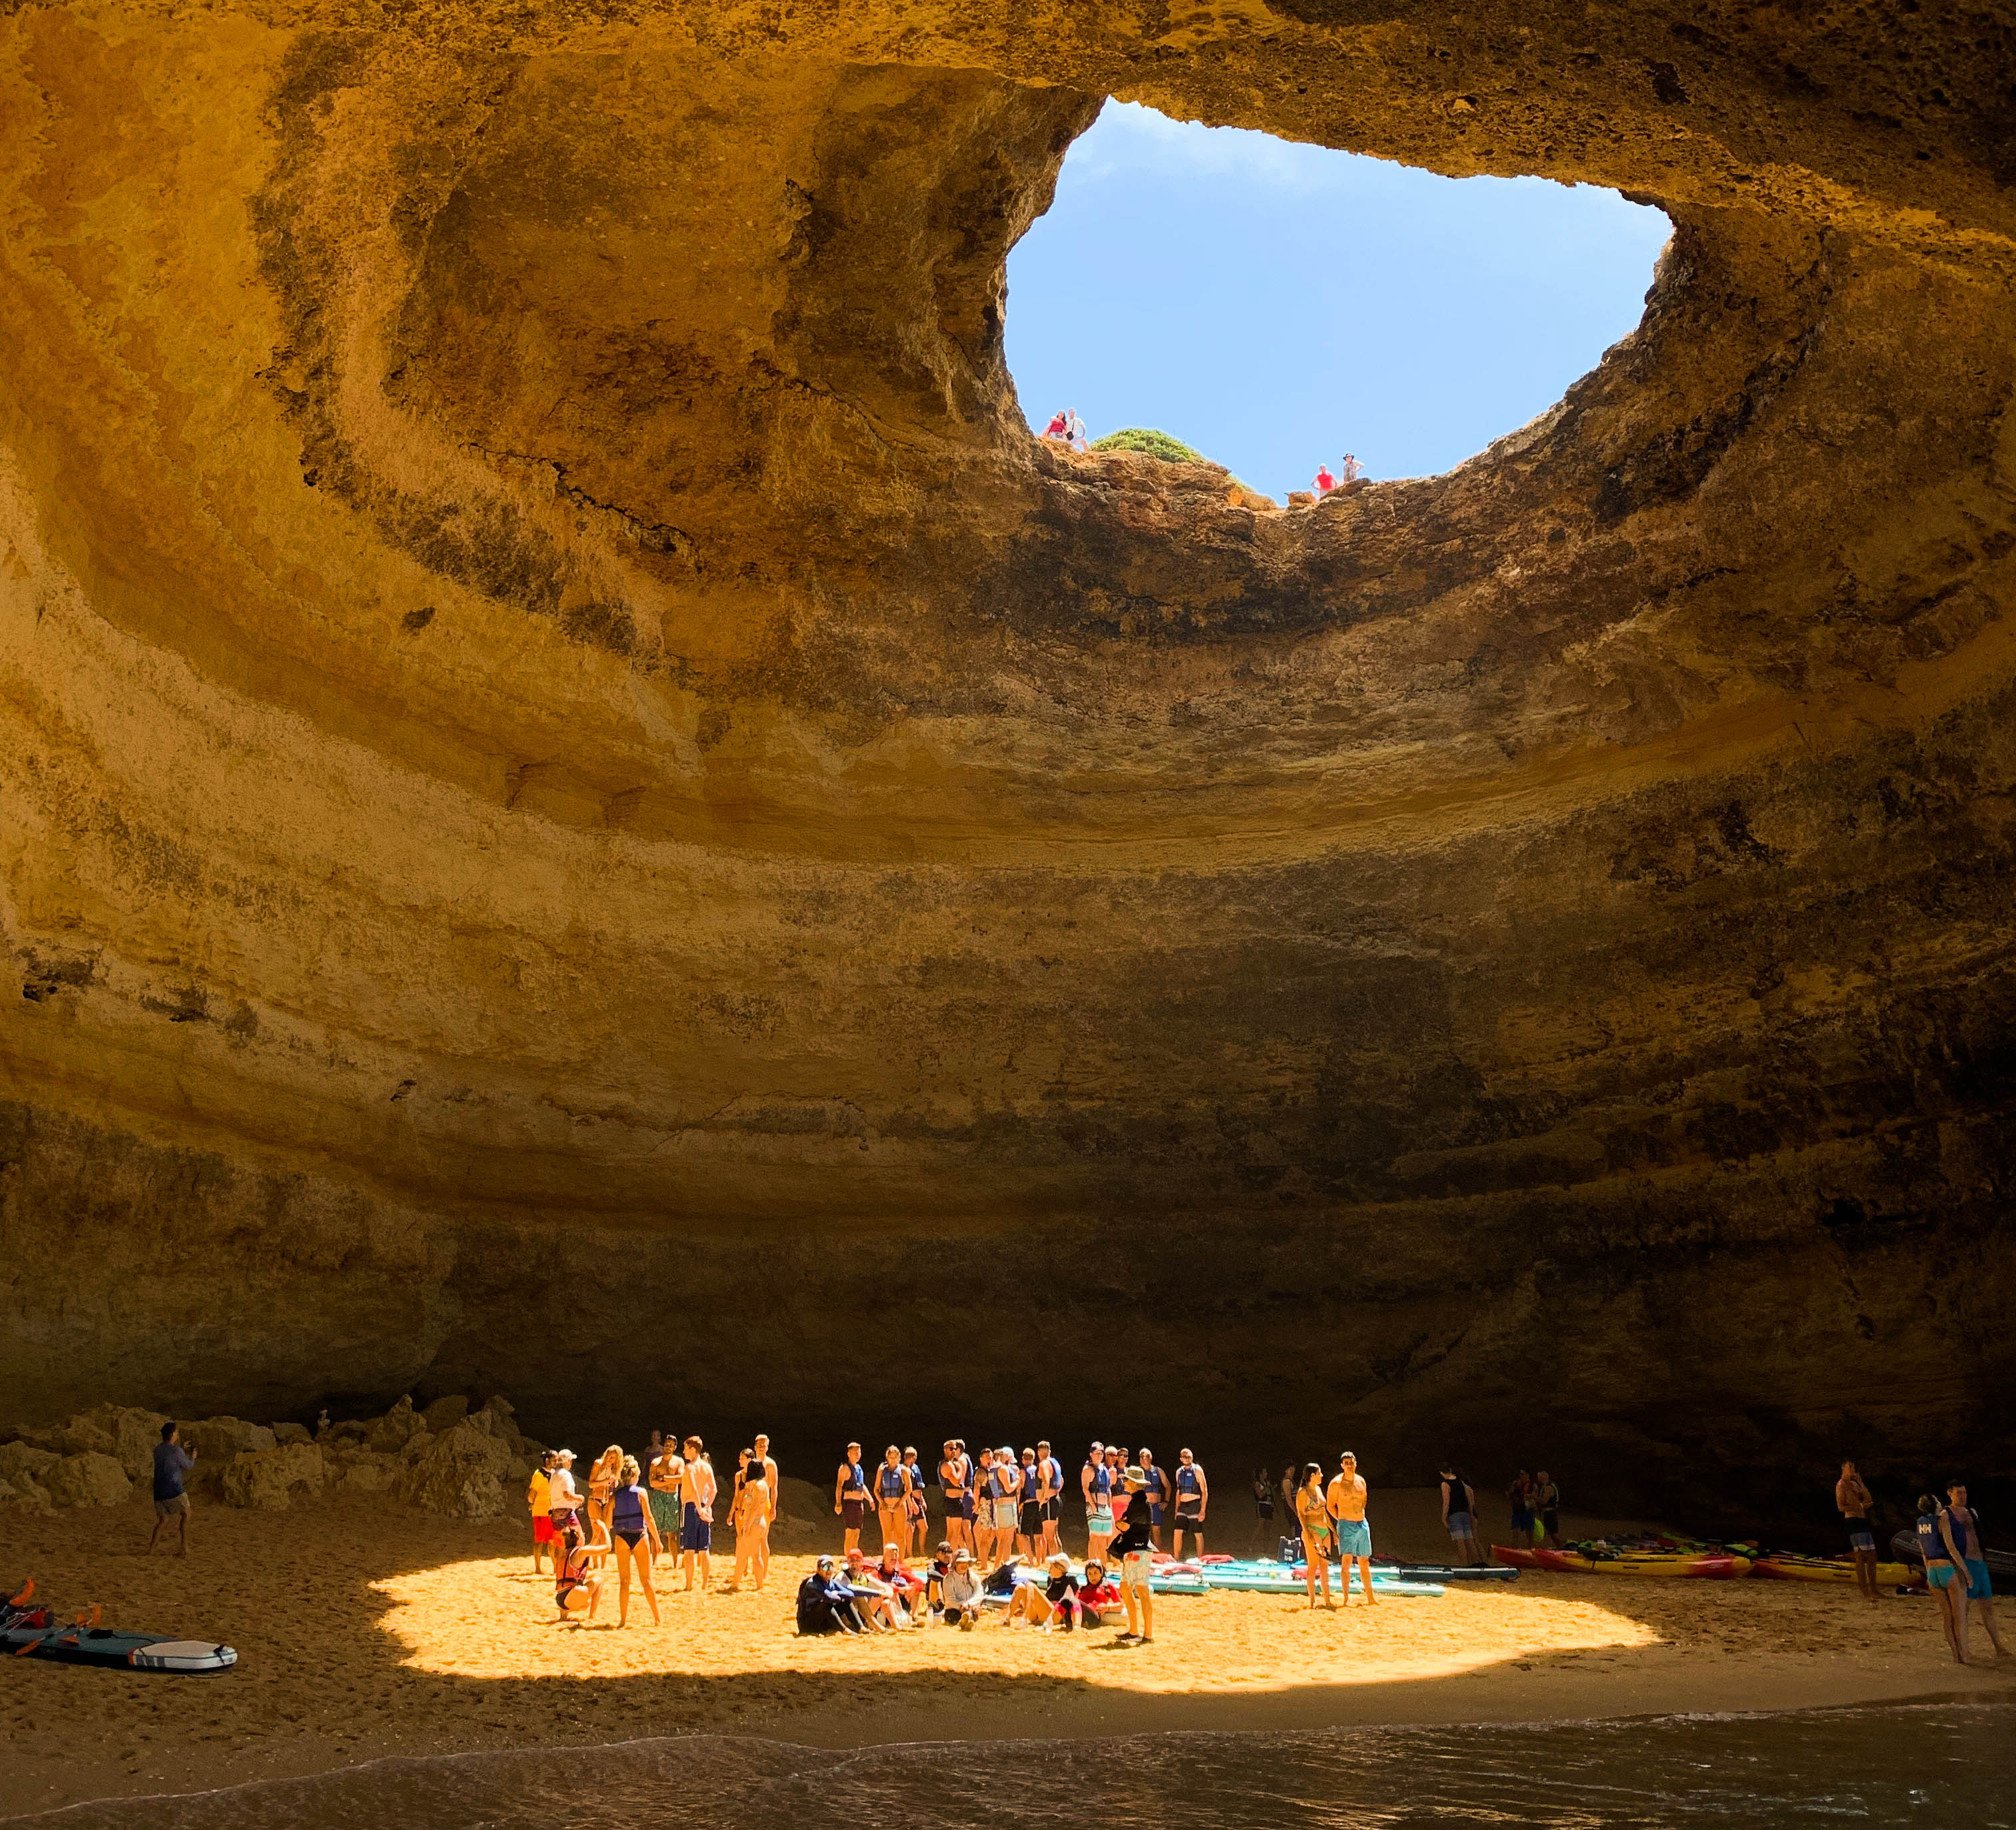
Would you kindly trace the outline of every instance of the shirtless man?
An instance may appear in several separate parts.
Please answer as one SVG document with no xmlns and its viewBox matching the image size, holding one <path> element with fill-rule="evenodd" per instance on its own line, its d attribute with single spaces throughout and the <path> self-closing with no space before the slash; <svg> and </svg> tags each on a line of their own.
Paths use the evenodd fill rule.
<svg viewBox="0 0 2016 1830">
<path fill-rule="evenodd" d="M 1870 1517 L 1873 1500 L 1852 1461 L 1844 1461 L 1835 1490 L 1836 1505 L 1842 1517 L 1855 1565 L 1857 1585 L 1866 1598 L 1873 1602 L 1881 1600 L 1875 1575 L 1878 1553 Z"/>
<path fill-rule="evenodd" d="M 1341 1455 L 1339 1474 L 1329 1484 L 1326 1504 L 1340 1555 L 1342 1601 L 1348 1606 L 1352 1562 L 1356 1564 L 1366 1605 L 1375 1605 L 1370 1573 L 1371 1536 L 1366 1515 L 1368 1493 L 1366 1482 L 1357 1474 L 1355 1455 L 1348 1451 Z"/>
<path fill-rule="evenodd" d="M 1953 1483 L 1947 1489 L 1949 1502 L 1944 1511 L 1953 1546 L 1963 1560 L 1955 1572 L 1956 1608 L 1964 1619 L 1960 1637 L 1963 1653 L 1965 1647 L 1964 1610 L 1958 1598 L 1962 1594 L 1986 1631 L 1998 1659 L 2011 1655 L 2000 1638 L 1993 1606 L 1992 1576 L 1982 1553 L 1975 1517 L 1967 1505 L 1967 1490 L 1964 1483 Z"/>
<path fill-rule="evenodd" d="M 859 1547 L 859 1534 L 866 1519 L 869 1497 L 866 1474 L 862 1466 L 862 1446 L 858 1442 L 848 1444 L 845 1459 L 837 1469 L 834 1493 L 834 1514 L 843 1518 L 844 1551 L 851 1552 Z"/>
<path fill-rule="evenodd" d="M 758 1435 L 753 1439 L 754 1455 L 762 1461 L 769 1490 L 769 1517 L 773 1527 L 781 1513 L 781 1493 L 778 1465 L 769 1453 L 770 1439 L 767 1435 Z"/>
<path fill-rule="evenodd" d="M 684 1464 L 679 1452 L 677 1439 L 667 1432 L 649 1467 L 648 1480 L 653 1515 L 658 1529 L 661 1555 L 675 1553 L 681 1539 L 681 1490 Z"/>
<path fill-rule="evenodd" d="M 1183 1558 L 1184 1536 L 1186 1530 L 1194 1536 L 1196 1555 L 1201 1558 L 1204 1554 L 1204 1526 L 1208 1504 L 1208 1485 L 1202 1468 L 1196 1463 L 1191 1449 L 1181 1449 L 1174 1482 L 1175 1508 L 1174 1516 L 1172 1554 L 1179 1562 Z"/>
<path fill-rule="evenodd" d="M 946 1440 L 938 1473 L 945 1503 L 946 1538 L 955 1552 L 960 1548 L 974 1551 L 973 1465 L 958 1439 Z"/>
<path fill-rule="evenodd" d="M 685 1439 L 680 1491 L 682 1506 L 681 1545 L 686 1593 L 693 1590 L 697 1562 L 703 1589 L 711 1586 L 711 1538 L 714 1503 L 718 1493 L 718 1482 L 698 1436 Z"/>
</svg>

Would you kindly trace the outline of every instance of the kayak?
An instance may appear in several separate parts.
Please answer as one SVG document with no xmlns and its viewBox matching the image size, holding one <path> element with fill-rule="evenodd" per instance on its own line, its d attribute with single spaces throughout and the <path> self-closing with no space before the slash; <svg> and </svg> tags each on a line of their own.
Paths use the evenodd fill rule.
<svg viewBox="0 0 2016 1830">
<path fill-rule="evenodd" d="M 72 1625 L 17 1626 L 0 1630 L 0 1655 L 157 1672 L 200 1674 L 220 1673 L 236 1664 L 237 1655 L 233 1648 L 214 1642 L 170 1639 L 161 1634 Z"/>
<path fill-rule="evenodd" d="M 1268 1594 L 1304 1594 L 1307 1584 L 1304 1571 L 1276 1563 L 1257 1570 L 1208 1571 L 1201 1575 L 1161 1578 L 1151 1576 L 1151 1588 L 1161 1589 L 1165 1582 L 1171 1592 L 1205 1593 L 1213 1590 Z M 1376 1597 L 1440 1598 L 1445 1592 L 1442 1584 L 1381 1576 L 1375 1571 L 1373 1587 Z M 1344 1581 L 1340 1565 L 1330 1565 L 1332 1589 L 1341 1590 Z"/>
<path fill-rule="evenodd" d="M 1769 1580 L 1845 1583 L 1855 1583 L 1859 1578 L 1852 1559 L 1818 1558 L 1791 1553 L 1769 1552 L 1754 1559 L 1750 1573 L 1754 1576 Z M 1918 1573 L 1908 1565 L 1899 1562 L 1879 1562 L 1875 1565 L 1874 1580 L 1880 1585 L 1901 1586 L 1912 1582 Z"/>
<path fill-rule="evenodd" d="M 1493 1546 L 1492 1554 L 1498 1561 L 1510 1566 L 1551 1571 L 1625 1575 L 1641 1577 L 1728 1580 L 1748 1575 L 1751 1560 L 1733 1553 L 1678 1551 L 1593 1551 L 1590 1550 Z"/>
</svg>

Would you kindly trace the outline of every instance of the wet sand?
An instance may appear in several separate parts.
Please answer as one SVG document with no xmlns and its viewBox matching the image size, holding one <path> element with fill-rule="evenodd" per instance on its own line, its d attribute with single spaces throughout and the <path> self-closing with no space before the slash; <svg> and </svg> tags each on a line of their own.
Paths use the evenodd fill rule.
<svg viewBox="0 0 2016 1830">
<path fill-rule="evenodd" d="M 779 1555 L 765 1593 L 684 1594 L 670 1570 L 661 1572 L 661 1626 L 637 1605 L 627 1630 L 614 1626 L 614 1582 L 596 1627 L 555 1626 L 548 1580 L 532 1578 L 522 1521 L 457 1522 L 360 1498 L 271 1514 L 200 1509 L 189 1559 L 144 1556 L 148 1505 L 0 1520 L 0 1570 L 33 1574 L 59 1608 L 103 1603 L 107 1623 L 229 1640 L 241 1653 L 239 1669 L 221 1679 L 185 1679 L 19 1662 L 0 1676 L 0 1722 L 9 1751 L 0 1780 L 0 1813 L 23 1812 L 97 1796 L 185 1791 L 322 1770 L 383 1755 L 598 1743 L 688 1731 L 746 1733 L 832 1747 L 909 1740 L 1118 1734 L 1175 1728 L 1301 1728 L 1359 1724 L 1534 1720 L 1681 1710 L 1780 1709 L 1966 1693 L 2016 1695 L 2016 1660 L 1955 1666 L 1925 1598 L 1889 1598 L 1872 1607 L 1848 1587 L 1525 1575 L 1514 1584 L 1311 1614 L 1299 1596 L 1160 1597 L 1155 1644 L 1116 1649 L 1109 1632 L 1072 1637 L 994 1628 L 800 1642 L 791 1631 L 792 1594 L 809 1558 Z M 1383 1552 L 1440 1555 L 1431 1495 L 1376 1494 L 1373 1514 Z M 1250 1516 L 1214 1547 L 1245 1552 Z M 2016 1644 L 2016 1607 L 2003 1606 L 2005 1640 Z"/>
</svg>

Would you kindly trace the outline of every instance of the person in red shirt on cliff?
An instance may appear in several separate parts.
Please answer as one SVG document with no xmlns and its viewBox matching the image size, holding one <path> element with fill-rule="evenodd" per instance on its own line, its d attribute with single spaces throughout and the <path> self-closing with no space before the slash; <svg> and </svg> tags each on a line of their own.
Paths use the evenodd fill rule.
<svg viewBox="0 0 2016 1830">
<path fill-rule="evenodd" d="M 1326 463 L 1320 463 L 1314 480 L 1315 490 L 1319 498 L 1327 495 L 1337 486 L 1337 479 L 1329 470 Z"/>
<path fill-rule="evenodd" d="M 1046 440 L 1063 440 L 1067 438 L 1067 422 L 1066 413 L 1060 410 L 1054 413 L 1042 436 Z"/>
</svg>

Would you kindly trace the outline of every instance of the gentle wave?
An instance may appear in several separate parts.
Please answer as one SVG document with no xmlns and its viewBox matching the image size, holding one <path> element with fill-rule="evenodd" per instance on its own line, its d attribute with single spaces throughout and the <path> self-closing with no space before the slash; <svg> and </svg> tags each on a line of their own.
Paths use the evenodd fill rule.
<svg viewBox="0 0 2016 1830">
<path fill-rule="evenodd" d="M 1946 1703 L 1767 1714 L 1704 1714 L 1523 1725 L 1348 1729 L 1317 1732 L 1177 1733 L 1093 1739 L 923 1742 L 838 1751 L 752 1738 L 695 1735 L 610 1745 L 382 1760 L 324 1774 L 181 1796 L 99 1801 L 10 1821 L 56 1830 L 743 1830 L 759 1821 L 806 1830 L 1014 1830 L 1086 1821 L 1102 1829 L 1339 1830 L 1456 1824 L 1633 1830 L 1703 1822 L 1744 1830 L 1830 1819 L 1867 1825 L 1944 1825 L 2016 1830 L 2016 1704 Z"/>
</svg>

